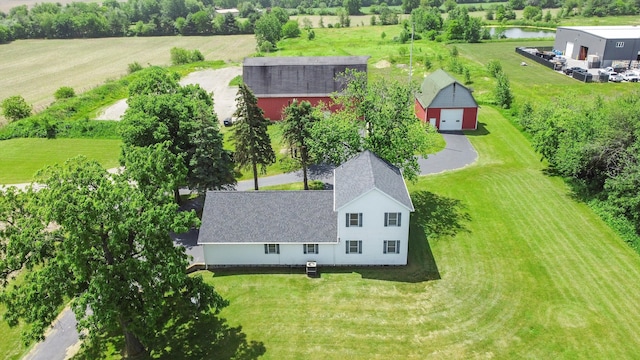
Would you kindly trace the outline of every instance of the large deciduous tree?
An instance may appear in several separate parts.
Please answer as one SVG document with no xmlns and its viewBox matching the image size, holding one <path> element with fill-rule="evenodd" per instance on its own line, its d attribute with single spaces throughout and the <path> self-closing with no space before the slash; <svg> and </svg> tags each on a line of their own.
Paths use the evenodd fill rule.
<svg viewBox="0 0 640 360">
<path fill-rule="evenodd" d="M 420 172 L 417 155 L 426 156 L 430 143 L 429 128 L 414 116 L 412 106 L 412 92 L 409 86 L 393 81 L 385 81 L 381 80 L 368 84 L 366 80 L 366 74 L 353 71 L 348 71 L 342 75 L 342 81 L 346 81 L 346 88 L 333 100 L 343 108 L 330 117 L 317 123 L 313 130 L 310 148 L 316 160 L 338 164 L 346 160 L 356 152 L 368 149 L 387 161 L 402 169 L 404 176 L 411 180 L 416 179 Z"/>
<path fill-rule="evenodd" d="M 180 202 L 179 185 L 185 185 L 200 192 L 207 190 L 227 188 L 235 183 L 232 158 L 230 153 L 223 149 L 223 141 L 218 129 L 217 117 L 213 109 L 213 101 L 208 93 L 197 85 L 180 86 L 173 75 L 160 68 L 151 68 L 148 72 L 130 86 L 129 106 L 121 123 L 121 132 L 124 144 L 123 152 L 129 151 L 134 147 L 147 147 L 162 143 L 175 156 L 172 161 L 182 161 L 183 163 L 173 168 L 178 172 L 183 165 L 187 170 L 185 181 L 173 188 L 176 201 Z"/>
<path fill-rule="evenodd" d="M 232 135 L 232 139 L 235 145 L 234 159 L 238 167 L 243 168 L 251 167 L 254 178 L 254 189 L 258 191 L 258 165 L 260 165 L 260 171 L 265 174 L 267 166 L 275 162 L 275 156 L 267 129 L 269 121 L 264 118 L 263 111 L 258 107 L 256 98 L 248 86 L 244 84 L 240 84 L 236 99 L 237 108 L 235 112 L 236 121 L 234 127 Z"/>
<path fill-rule="evenodd" d="M 315 121 L 319 118 L 315 113 L 313 108 L 308 101 L 299 102 L 295 99 L 284 111 L 285 118 L 282 124 L 282 136 L 284 141 L 289 147 L 292 157 L 300 163 L 303 173 L 304 190 L 309 190 L 308 183 L 308 167 L 312 162 L 312 158 L 308 146 L 308 142 L 311 136 L 311 129 Z"/>
<path fill-rule="evenodd" d="M 161 340 L 172 324 L 184 316 L 192 317 L 222 309 L 227 303 L 198 276 L 193 277 L 186 274 L 187 258 L 183 248 L 174 246 L 169 232 L 183 232 L 199 223 L 194 212 L 178 212 L 178 206 L 167 197 L 149 196 L 125 174 L 110 174 L 96 162 L 75 157 L 61 166 L 50 167 L 39 173 L 36 180 L 45 186 L 40 190 L 22 192 L 12 188 L 0 194 L 0 265 L 3 289 L 0 301 L 7 307 L 4 317 L 11 326 L 23 321 L 28 324 L 24 336 L 27 341 L 40 339 L 63 305 L 69 300 L 78 321 L 78 330 L 88 330 L 86 345 L 99 343 L 101 339 L 119 334 L 124 338 L 125 356 L 134 356 L 167 346 Z M 19 271 L 27 271 L 21 282 L 11 281 L 11 276 Z"/>
</svg>

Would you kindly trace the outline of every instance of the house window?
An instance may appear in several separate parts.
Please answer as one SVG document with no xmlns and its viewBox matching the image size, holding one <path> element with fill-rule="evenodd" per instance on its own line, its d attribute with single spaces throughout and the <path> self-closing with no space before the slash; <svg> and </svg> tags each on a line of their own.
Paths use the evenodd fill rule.
<svg viewBox="0 0 640 360">
<path fill-rule="evenodd" d="M 616 42 L 616 48 L 623 48 L 624 46 L 624 42 Z"/>
<path fill-rule="evenodd" d="M 280 253 L 279 248 L 279 244 L 265 244 L 264 247 L 265 250 L 265 254 L 278 254 Z"/>
<path fill-rule="evenodd" d="M 400 241 L 398 240 L 385 240 L 384 242 L 383 253 L 386 254 L 399 254 L 400 252 Z"/>
<path fill-rule="evenodd" d="M 344 243 L 346 243 L 346 253 L 349 254 L 361 254 L 362 252 L 362 241 L 360 240 L 348 240 Z"/>
<path fill-rule="evenodd" d="M 401 226 L 401 213 L 385 213 L 385 227 L 397 227 Z"/>
<path fill-rule="evenodd" d="M 346 216 L 346 227 L 362 227 L 362 213 L 347 213 Z"/>
<path fill-rule="evenodd" d="M 303 248 L 304 254 L 317 254 L 319 253 L 319 249 L 318 244 L 303 244 Z"/>
</svg>

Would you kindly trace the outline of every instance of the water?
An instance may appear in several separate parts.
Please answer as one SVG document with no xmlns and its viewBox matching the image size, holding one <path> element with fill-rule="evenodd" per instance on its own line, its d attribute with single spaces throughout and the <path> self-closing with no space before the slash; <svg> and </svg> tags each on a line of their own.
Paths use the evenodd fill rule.
<svg viewBox="0 0 640 360">
<path fill-rule="evenodd" d="M 491 27 L 489 30 L 492 37 L 496 36 L 496 33 L 503 32 L 505 38 L 515 39 L 520 38 L 544 38 L 555 37 L 555 30 L 545 30 L 533 28 L 522 28 L 516 27 L 502 28 Z"/>
</svg>

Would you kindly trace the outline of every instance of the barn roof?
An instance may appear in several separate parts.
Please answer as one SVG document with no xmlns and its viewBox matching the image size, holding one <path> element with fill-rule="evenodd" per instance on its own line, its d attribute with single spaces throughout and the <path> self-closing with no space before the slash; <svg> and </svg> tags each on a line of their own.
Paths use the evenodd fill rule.
<svg viewBox="0 0 640 360">
<path fill-rule="evenodd" d="M 349 69 L 366 72 L 368 56 L 334 56 L 330 57 L 267 57 L 245 58 L 243 64 L 243 80 L 258 98 L 273 97 L 327 97 L 334 93 L 342 90 L 344 84 L 336 79 L 337 75 Z"/>
<path fill-rule="evenodd" d="M 366 150 L 335 169 L 334 174 L 334 193 L 335 200 L 334 209 L 337 210 L 367 192 L 373 189 L 378 189 L 409 209 L 410 211 L 414 210 L 408 191 L 400 170 L 393 165 L 383 160 L 370 151 Z"/>
<path fill-rule="evenodd" d="M 337 215 L 333 210 L 333 191 L 207 191 L 198 240 L 199 244 L 206 243 L 321 243 L 336 242 L 337 236 Z"/>
<path fill-rule="evenodd" d="M 558 27 L 558 29 L 564 29 L 580 31 L 587 33 L 606 39 L 640 39 L 640 26 L 564 26 L 562 27 Z"/>
<path fill-rule="evenodd" d="M 421 85 L 420 92 L 416 94 L 416 98 L 424 108 L 430 107 L 438 99 L 438 107 L 478 107 L 477 103 L 471 94 L 471 91 L 442 69 L 438 69 L 424 79 Z M 452 87 L 446 99 L 438 98 L 442 91 L 450 87 Z"/>
<path fill-rule="evenodd" d="M 244 67 L 253 66 L 289 66 L 293 65 L 297 66 L 316 65 L 366 65 L 369 58 L 369 56 L 323 56 L 321 57 L 257 57 L 245 58 L 243 64 Z"/>
</svg>

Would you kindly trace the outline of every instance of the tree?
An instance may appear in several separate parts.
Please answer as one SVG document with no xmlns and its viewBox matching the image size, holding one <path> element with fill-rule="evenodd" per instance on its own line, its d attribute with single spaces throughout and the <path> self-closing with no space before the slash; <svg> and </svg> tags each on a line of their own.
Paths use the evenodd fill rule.
<svg viewBox="0 0 640 360">
<path fill-rule="evenodd" d="M 360 13 L 360 9 L 362 5 L 361 0 L 344 0 L 344 4 L 343 5 L 349 15 L 359 15 Z"/>
<path fill-rule="evenodd" d="M 416 118 L 411 105 L 412 91 L 408 86 L 394 81 L 389 82 L 381 80 L 368 84 L 364 73 L 348 71 L 341 75 L 341 79 L 346 85 L 345 89 L 333 100 L 343 108 L 331 117 L 339 117 L 334 123 L 342 128 L 343 136 L 327 130 L 313 132 L 313 154 L 329 154 L 330 159 L 344 161 L 342 157 L 364 150 L 371 150 L 382 158 L 403 170 L 403 175 L 409 179 L 416 179 L 420 171 L 416 154 L 426 156 L 430 142 L 428 127 Z M 359 146 L 353 135 L 355 127 L 356 133 L 363 137 Z M 344 121 L 351 121 L 354 125 L 345 125 Z M 334 136 L 336 140 L 326 139 Z M 323 146 L 314 146 L 319 143 Z"/>
<path fill-rule="evenodd" d="M 125 152 L 131 147 L 146 147 L 165 142 L 169 149 L 183 164 L 188 169 L 184 184 L 199 192 L 207 190 L 227 188 L 235 184 L 231 154 L 223 148 L 223 141 L 218 129 L 217 117 L 213 109 L 213 102 L 210 95 L 203 89 L 196 85 L 179 86 L 172 74 L 161 68 L 152 68 L 130 85 L 129 107 L 125 113 L 120 129 L 125 146 L 123 150 Z M 177 185 L 173 190 L 176 201 L 180 201 L 179 188 Z"/>
<path fill-rule="evenodd" d="M 299 37 L 301 32 L 299 26 L 298 22 L 295 20 L 288 20 L 282 27 L 282 36 L 285 38 L 294 38 Z"/>
<path fill-rule="evenodd" d="M 273 150 L 267 128 L 269 121 L 264 118 L 262 109 L 257 106 L 257 99 L 253 94 L 248 86 L 244 84 L 240 84 L 236 99 L 237 108 L 234 114 L 237 119 L 235 123 L 231 138 L 235 145 L 234 159 L 239 168 L 251 167 L 254 177 L 254 189 L 258 191 L 258 165 L 260 165 L 260 171 L 265 174 L 267 166 L 275 162 L 275 154 Z"/>
<path fill-rule="evenodd" d="M 495 94 L 497 104 L 503 108 L 507 109 L 511 107 L 511 104 L 513 100 L 513 95 L 512 95 L 508 78 L 505 73 L 501 71 L 496 75 L 497 82 Z"/>
<path fill-rule="evenodd" d="M 303 182 L 305 190 L 309 190 L 308 181 L 308 167 L 311 163 L 311 157 L 307 143 L 310 138 L 310 134 L 313 123 L 317 120 L 317 118 L 310 103 L 306 101 L 299 102 L 295 99 L 291 104 L 285 108 L 284 112 L 285 118 L 282 124 L 282 134 L 283 140 L 288 146 L 293 158 L 299 162 L 303 171 Z"/>
<path fill-rule="evenodd" d="M 26 101 L 22 96 L 16 95 L 5 99 L 2 101 L 3 115 L 8 119 L 13 121 L 22 119 L 27 117 L 32 114 L 32 107 Z"/>
<path fill-rule="evenodd" d="M 267 42 L 275 45 L 281 38 L 282 25 L 274 14 L 268 13 L 263 15 L 260 19 L 256 21 L 254 30 L 256 39 L 259 47 L 260 47 L 262 43 Z"/>
<path fill-rule="evenodd" d="M 542 15 L 542 10 L 537 6 L 530 6 L 530 5 L 525 7 L 523 11 L 523 15 L 522 15 L 525 20 L 531 20 L 539 16 L 541 17 Z"/>
<path fill-rule="evenodd" d="M 199 223 L 194 212 L 178 212 L 178 206 L 165 197 L 148 197 L 131 183 L 131 179 L 121 174 L 109 174 L 97 162 L 75 157 L 61 166 L 49 167 L 37 175 L 37 181 L 46 186 L 37 192 L 30 189 L 24 192 L 12 188 L 0 195 L 0 219 L 5 225 L 0 231 L 3 292 L 0 300 L 6 307 L 5 319 L 12 327 L 23 321 L 28 324 L 23 334 L 26 341 L 42 340 L 44 332 L 57 315 L 57 311 L 71 298 L 71 306 L 78 320 L 78 330 L 88 332 L 85 346 L 98 343 L 117 334 L 124 336 L 124 356 L 136 356 L 166 346 L 160 339 L 165 331 L 176 331 L 170 327 L 177 319 L 207 314 L 212 310 L 217 311 L 228 304 L 198 276 L 194 277 L 186 275 L 187 257 L 183 248 L 174 246 L 169 232 L 183 232 Z M 19 283 L 10 280 L 13 273 L 26 269 L 24 280 Z"/>
<path fill-rule="evenodd" d="M 409 14 L 415 9 L 419 8 L 420 4 L 420 0 L 402 0 L 402 7 L 403 11 L 405 14 Z"/>
</svg>

